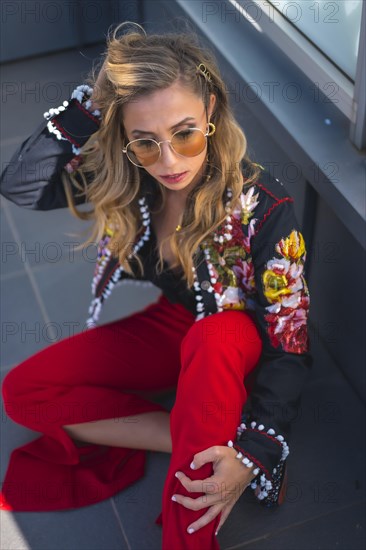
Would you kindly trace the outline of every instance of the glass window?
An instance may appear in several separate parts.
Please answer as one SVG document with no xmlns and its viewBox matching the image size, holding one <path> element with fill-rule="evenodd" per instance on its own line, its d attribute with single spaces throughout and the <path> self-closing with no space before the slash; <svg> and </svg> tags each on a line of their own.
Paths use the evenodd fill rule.
<svg viewBox="0 0 366 550">
<path fill-rule="evenodd" d="M 294 1 L 284 0 L 269 0 L 272 5 L 310 40 L 335 64 L 352 80 L 355 80 L 358 49 L 360 35 L 362 0 L 318 0 L 314 1 L 308 0 L 298 0 Z"/>
</svg>

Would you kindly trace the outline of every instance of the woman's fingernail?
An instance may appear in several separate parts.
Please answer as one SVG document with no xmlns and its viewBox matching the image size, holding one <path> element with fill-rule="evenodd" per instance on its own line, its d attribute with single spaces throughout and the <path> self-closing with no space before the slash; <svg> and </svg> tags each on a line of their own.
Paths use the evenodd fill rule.
<svg viewBox="0 0 366 550">
<path fill-rule="evenodd" d="M 176 478 L 177 476 L 178 480 L 181 474 L 181 472 L 176 472 L 175 475 Z"/>
<path fill-rule="evenodd" d="M 218 535 L 218 531 L 216 531 L 215 534 L 216 537 Z"/>
<path fill-rule="evenodd" d="M 192 534 L 194 531 L 194 529 L 192 528 L 190 528 L 186 531 L 190 534 Z"/>
<path fill-rule="evenodd" d="M 191 470 L 192 469 L 195 469 L 195 465 L 193 461 L 190 465 Z"/>
<path fill-rule="evenodd" d="M 171 498 L 171 500 L 176 502 L 177 500 L 175 495 L 174 494 Z"/>
</svg>

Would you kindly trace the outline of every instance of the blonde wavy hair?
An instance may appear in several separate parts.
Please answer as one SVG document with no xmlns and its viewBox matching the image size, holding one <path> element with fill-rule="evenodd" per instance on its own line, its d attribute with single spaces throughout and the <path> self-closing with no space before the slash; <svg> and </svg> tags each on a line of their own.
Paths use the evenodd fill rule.
<svg viewBox="0 0 366 550">
<path fill-rule="evenodd" d="M 245 161 L 245 185 L 257 180 L 260 170 L 248 157 L 246 137 L 236 121 L 228 102 L 226 88 L 212 53 L 200 45 L 196 35 L 191 32 L 187 33 L 147 34 L 141 26 L 135 23 L 126 22 L 119 25 L 107 36 L 107 49 L 102 57 L 105 69 L 105 77 L 98 89 L 97 101 L 101 112 L 100 129 L 92 135 L 81 150 L 82 162 L 72 174 L 63 171 L 62 178 L 70 211 L 80 219 L 94 219 L 91 237 L 80 246 L 85 246 L 102 238 L 107 224 L 115 229 L 108 247 L 126 272 L 134 276 L 128 257 L 142 225 L 138 201 L 141 196 L 142 170 L 131 163 L 121 152 L 127 141 L 122 121 L 122 107 L 133 99 L 170 86 L 177 82 L 200 97 L 207 108 L 210 94 L 216 94 L 216 104 L 211 119 L 216 127 L 216 133 L 207 141 L 208 163 L 211 174 L 210 180 L 197 185 L 188 195 L 181 230 L 168 236 L 159 246 L 157 272 L 161 272 L 163 268 L 162 246 L 169 239 L 171 248 L 176 259 L 171 268 L 181 267 L 189 289 L 193 284 L 193 257 L 201 243 L 210 241 L 212 232 L 225 221 L 225 192 L 229 186 L 232 191 L 232 204 L 236 204 L 243 189 L 243 161 Z M 157 212 L 164 208 L 166 200 L 166 189 L 156 182 L 155 191 Z M 76 194 L 72 186 L 93 206 L 88 212 L 78 210 L 73 199 Z M 203 62 L 211 76 L 210 81 L 196 70 Z M 94 87 L 97 79 L 93 69 L 85 82 Z M 142 277 L 144 272 L 141 259 L 135 254 L 136 261 Z M 124 32 L 117 36 L 123 27 Z"/>
</svg>

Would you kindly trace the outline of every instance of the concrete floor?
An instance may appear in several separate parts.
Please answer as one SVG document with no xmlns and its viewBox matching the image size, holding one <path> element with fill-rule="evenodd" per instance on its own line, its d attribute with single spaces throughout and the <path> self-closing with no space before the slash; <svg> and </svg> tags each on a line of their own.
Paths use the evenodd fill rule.
<svg viewBox="0 0 366 550">
<path fill-rule="evenodd" d="M 251 494 L 243 494 L 218 535 L 221 549 L 282 550 L 313 550 L 317 549 L 358 550 L 365 546 L 364 479 L 364 406 L 332 361 L 314 332 L 312 341 L 315 363 L 312 375 L 303 394 L 301 413 L 294 426 L 289 463 L 289 484 L 285 504 L 279 509 L 262 509 Z M 2 251 L 1 276 L 1 304 L 2 334 L 1 369 L 2 377 L 17 364 L 38 350 L 69 335 L 70 325 L 76 333 L 83 329 L 90 298 L 90 281 L 94 268 L 94 262 L 80 253 L 70 256 L 71 243 L 85 239 L 79 232 L 87 226 L 64 209 L 47 212 L 35 212 L 20 208 L 1 197 L 1 229 Z M 110 550 L 114 549 L 157 550 L 161 547 L 161 528 L 153 523 L 160 510 L 162 490 L 170 456 L 162 453 L 148 453 L 146 475 L 130 488 L 99 504 L 75 510 L 46 513 L 19 513 L 1 512 L 1 550 Z M 69 97 L 69 83 L 81 83 L 91 63 L 103 46 L 83 49 L 83 55 L 75 50 L 5 65 L 2 72 L 3 82 L 13 83 L 12 92 L 2 100 L 1 166 L 9 160 L 17 145 L 29 136 L 42 119 L 43 113 L 51 107 L 56 107 Z M 126 316 L 152 302 L 159 296 L 160 290 L 154 287 L 135 287 L 131 284 L 115 289 L 113 300 L 107 301 L 101 319 L 103 323 Z M 40 435 L 12 422 L 2 409 L 1 452 L 1 477 L 3 481 L 11 451 Z"/>
</svg>

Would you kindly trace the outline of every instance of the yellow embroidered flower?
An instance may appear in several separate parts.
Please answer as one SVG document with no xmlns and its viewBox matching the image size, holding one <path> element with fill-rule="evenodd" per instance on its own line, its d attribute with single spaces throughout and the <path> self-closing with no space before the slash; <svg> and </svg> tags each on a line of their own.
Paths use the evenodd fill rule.
<svg viewBox="0 0 366 550">
<path fill-rule="evenodd" d="M 297 260 L 306 252 L 304 239 L 301 233 L 295 230 L 293 230 L 290 235 L 286 238 L 279 241 L 276 246 L 276 251 L 286 258 L 290 259 Z"/>
<path fill-rule="evenodd" d="M 114 229 L 111 226 L 107 225 L 105 227 L 105 234 L 106 234 L 111 237 L 112 237 L 114 233 Z"/>
<path fill-rule="evenodd" d="M 263 274 L 262 278 L 264 287 L 264 294 L 269 302 L 273 303 L 280 300 L 282 296 L 289 294 L 293 291 L 288 287 L 288 281 L 285 275 L 278 274 L 271 270 L 266 270 Z"/>
<path fill-rule="evenodd" d="M 246 309 L 245 304 L 245 302 L 241 301 L 241 302 L 230 304 L 224 304 L 223 307 L 224 310 L 238 310 L 242 311 Z"/>
</svg>

